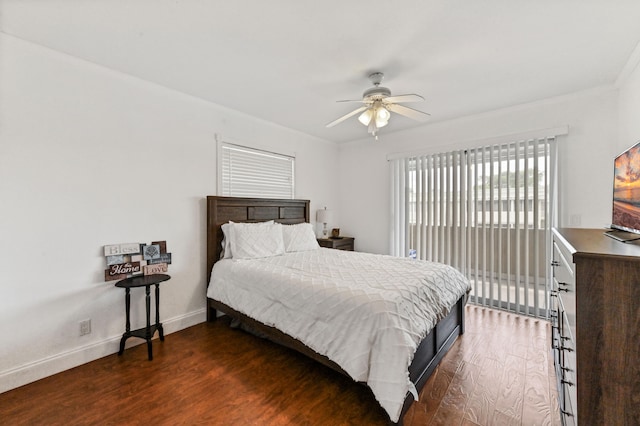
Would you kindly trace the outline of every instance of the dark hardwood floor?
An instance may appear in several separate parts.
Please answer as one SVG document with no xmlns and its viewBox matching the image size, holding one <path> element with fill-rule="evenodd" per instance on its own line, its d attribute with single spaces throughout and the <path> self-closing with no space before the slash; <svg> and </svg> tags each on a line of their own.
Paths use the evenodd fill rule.
<svg viewBox="0 0 640 426">
<path fill-rule="evenodd" d="M 387 418 L 368 389 L 335 372 L 283 347 L 227 327 L 227 321 L 220 320 L 214 323 L 204 323 L 166 336 L 165 341 L 153 340 L 154 360 L 147 361 L 146 344 L 130 348 L 121 356 L 111 355 L 0 395 L 0 424 L 13 425 L 157 424 L 162 425 L 386 425 Z M 554 374 L 550 352 L 549 326 L 546 322 L 470 305 L 467 309 L 466 331 L 440 365 L 404 419 L 404 425 L 560 425 Z"/>
</svg>

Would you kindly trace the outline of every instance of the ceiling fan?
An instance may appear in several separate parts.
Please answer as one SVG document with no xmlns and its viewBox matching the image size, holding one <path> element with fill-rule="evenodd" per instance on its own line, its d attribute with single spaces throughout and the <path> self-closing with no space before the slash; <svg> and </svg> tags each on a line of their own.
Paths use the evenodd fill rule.
<svg viewBox="0 0 640 426">
<path fill-rule="evenodd" d="M 363 94 L 363 100 L 344 100 L 336 102 L 362 102 L 364 105 L 329 123 L 325 126 L 328 128 L 332 127 L 361 112 L 361 115 L 357 118 L 362 124 L 368 127 L 368 132 L 378 139 L 377 134 L 379 129 L 387 125 L 392 112 L 402 115 L 415 120 L 422 121 L 426 120 L 430 114 L 398 104 L 400 103 L 425 101 L 422 96 L 415 94 L 410 94 L 391 96 L 391 92 L 388 88 L 380 86 L 385 74 L 381 72 L 374 72 L 368 76 L 374 86 L 366 90 Z"/>
</svg>

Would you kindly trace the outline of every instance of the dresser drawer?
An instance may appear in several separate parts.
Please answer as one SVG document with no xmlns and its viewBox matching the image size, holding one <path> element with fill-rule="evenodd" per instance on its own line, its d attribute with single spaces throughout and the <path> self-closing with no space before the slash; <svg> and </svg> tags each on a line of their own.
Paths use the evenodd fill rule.
<svg viewBox="0 0 640 426">
<path fill-rule="evenodd" d="M 566 350 L 560 350 L 559 354 L 561 361 L 556 370 L 558 376 L 559 388 L 559 399 L 561 414 L 564 425 L 572 425 L 577 423 L 577 375 L 575 369 L 575 352 L 570 352 Z"/>
<path fill-rule="evenodd" d="M 553 260 L 552 264 L 554 269 L 554 278 L 560 283 L 573 286 L 575 285 L 574 268 L 571 255 L 564 246 L 558 241 L 554 239 L 553 250 Z"/>
<path fill-rule="evenodd" d="M 566 426 L 572 426 L 577 425 L 577 411 L 575 386 L 572 387 L 564 383 L 562 387 L 563 388 L 562 392 L 564 399 L 561 403 L 561 414 L 562 424 Z"/>
<path fill-rule="evenodd" d="M 576 337 L 576 307 L 575 286 L 571 286 L 567 288 L 567 291 L 559 291 L 559 301 L 562 303 L 565 323 L 564 328 L 565 335 L 570 334 L 573 341 Z"/>
<path fill-rule="evenodd" d="M 566 311 L 560 312 L 559 331 L 559 336 L 563 344 L 562 346 L 569 348 L 569 352 L 575 353 L 575 338 L 573 334 L 572 329 L 569 323 Z"/>
</svg>

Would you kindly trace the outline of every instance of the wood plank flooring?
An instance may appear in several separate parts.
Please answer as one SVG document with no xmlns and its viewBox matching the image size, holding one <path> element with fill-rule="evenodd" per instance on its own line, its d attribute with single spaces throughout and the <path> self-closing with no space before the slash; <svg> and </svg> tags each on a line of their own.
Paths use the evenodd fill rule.
<svg viewBox="0 0 640 426">
<path fill-rule="evenodd" d="M 389 420 L 367 388 L 292 351 L 237 330 L 228 329 L 226 321 L 204 323 L 166 336 L 164 343 L 154 339 L 154 361 L 147 361 L 145 344 L 125 350 L 123 356 L 111 355 L 0 395 L 0 423 L 10 425 L 156 424 L 161 425 L 385 425 Z M 549 324 L 543 321 L 469 305 L 466 309 L 466 331 L 442 362 L 404 418 L 404 425 L 560 425 L 554 372 L 549 350 Z"/>
</svg>

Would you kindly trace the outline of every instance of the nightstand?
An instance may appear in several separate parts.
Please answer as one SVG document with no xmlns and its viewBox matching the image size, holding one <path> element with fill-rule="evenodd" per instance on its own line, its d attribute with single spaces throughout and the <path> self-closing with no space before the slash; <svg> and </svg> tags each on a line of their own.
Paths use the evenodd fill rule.
<svg viewBox="0 0 640 426">
<path fill-rule="evenodd" d="M 318 238 L 317 240 L 320 246 L 322 247 L 335 249 L 349 251 L 354 251 L 354 237 L 340 237 L 338 238 Z"/>
<path fill-rule="evenodd" d="M 121 339 L 118 355 L 123 355 L 126 340 L 130 337 L 137 337 L 147 340 L 148 358 L 151 362 L 153 358 L 152 347 L 152 338 L 156 331 L 159 331 L 160 340 L 164 342 L 164 336 L 163 327 L 159 319 L 159 284 L 172 278 L 165 274 L 154 274 L 152 275 L 143 275 L 135 276 L 118 281 L 115 285 L 116 287 L 125 288 L 126 330 Z M 141 328 L 133 331 L 130 328 L 130 289 L 136 287 L 145 287 L 146 299 L 146 327 Z M 155 284 L 155 324 L 151 325 L 150 310 L 150 286 Z"/>
</svg>

